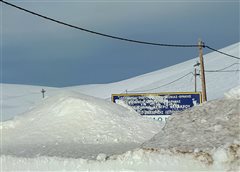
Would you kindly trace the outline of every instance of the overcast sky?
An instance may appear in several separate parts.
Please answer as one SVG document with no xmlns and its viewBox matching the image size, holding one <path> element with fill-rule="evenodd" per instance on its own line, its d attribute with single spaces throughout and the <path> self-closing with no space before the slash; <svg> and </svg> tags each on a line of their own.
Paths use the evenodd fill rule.
<svg viewBox="0 0 240 172">
<path fill-rule="evenodd" d="M 2 82 L 9 83 L 54 86 L 61 87 L 66 86 L 88 84 L 106 83 L 118 81 L 176 64 L 198 56 L 198 48 L 172 48 L 142 45 L 115 40 L 91 34 L 70 28 L 32 15 L 1 3 L 1 24 L 2 54 L 1 58 L 2 66 Z M 239 42 L 239 1 L 216 1 L 212 0 L 206 1 L 175 1 L 125 1 L 83 1 L 79 0 L 71 1 L 25 1 L 15 1 L 5 0 L 19 6 L 53 18 L 59 20 L 84 28 L 112 35 L 145 41 L 175 44 L 197 44 L 199 37 L 208 45 L 218 49 Z M 204 49 L 204 53 L 208 53 L 208 49 Z"/>
</svg>

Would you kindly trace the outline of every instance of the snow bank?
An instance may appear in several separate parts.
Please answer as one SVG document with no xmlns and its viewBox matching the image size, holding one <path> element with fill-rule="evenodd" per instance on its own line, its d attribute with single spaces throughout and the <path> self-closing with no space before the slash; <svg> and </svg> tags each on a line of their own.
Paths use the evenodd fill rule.
<svg viewBox="0 0 240 172">
<path fill-rule="evenodd" d="M 205 154 L 187 154 L 173 153 L 169 151 L 157 150 L 151 150 L 137 149 L 132 151 L 128 151 L 121 155 L 107 156 L 103 154 L 100 154 L 98 160 L 90 160 L 78 158 L 78 159 L 69 158 L 51 157 L 41 156 L 43 157 L 29 158 L 24 158 L 8 156 L 1 156 L 0 159 L 3 165 L 2 168 L 3 171 L 15 171 L 13 170 L 22 171 L 63 171 L 185 171 L 183 172 L 190 171 L 237 171 L 237 165 L 229 167 L 229 166 L 222 163 L 222 161 L 218 161 L 213 164 L 208 164 L 204 162 Z M 223 155 L 221 150 L 216 156 L 219 156 Z"/>
<path fill-rule="evenodd" d="M 229 91 L 230 92 L 225 93 L 225 97 L 229 99 L 238 99 L 239 101 L 240 97 L 240 86 L 233 88 Z"/>
<path fill-rule="evenodd" d="M 60 94 L 47 99 L 41 104 L 27 113 L 17 117 L 13 120 L 3 122 L 1 126 L 1 134 L 3 142 L 3 149 L 2 154 L 9 155 L 32 157 L 39 155 L 74 157 L 75 158 L 80 157 L 91 158 L 90 155 L 95 155 L 101 151 L 107 153 L 119 151 L 120 148 L 125 151 L 145 141 L 150 138 L 159 131 L 162 127 L 160 123 L 156 121 L 143 118 L 133 111 L 131 111 L 113 103 L 76 93 L 68 93 L 64 92 Z"/>
<path fill-rule="evenodd" d="M 145 151 L 145 150 L 140 149 L 133 151 L 129 151 L 123 154 L 123 155 L 108 157 L 105 159 L 97 160 L 75 159 L 70 158 L 48 157 L 24 158 L 20 158 L 8 156 L 1 156 L 0 159 L 3 164 L 2 169 L 4 171 L 15 171 L 13 170 L 22 171 L 59 171 L 151 171 L 176 171 L 177 168 L 179 172 L 180 171 L 192 171 L 209 170 L 208 166 L 195 160 L 189 155 L 182 155 L 174 156 L 168 153 L 162 154 L 158 152 Z"/>
<path fill-rule="evenodd" d="M 190 154 L 197 159 L 209 165 L 226 166 L 228 170 L 232 168 L 236 170 L 239 166 L 240 148 L 240 128 L 239 124 L 240 118 L 240 111 L 239 107 L 240 101 L 239 99 L 223 99 L 208 102 L 201 105 L 185 111 L 184 112 L 176 113 L 170 117 L 162 130 L 151 139 L 143 144 L 141 147 L 147 150 L 170 150 L 174 154 Z"/>
<path fill-rule="evenodd" d="M 41 153 L 33 158 L 9 156 L 14 154 L 4 154 L 4 148 L 0 159 L 2 163 L 2 171 L 12 171 L 16 170 L 25 171 L 40 171 L 44 170 L 51 171 L 63 171 L 67 170 L 74 171 L 148 171 L 230 171 L 239 171 L 240 144 L 239 133 L 240 135 L 239 124 L 239 106 L 240 100 L 230 99 L 224 99 L 222 100 L 210 101 L 194 108 L 172 115 L 167 122 L 163 130 L 156 134 L 153 138 L 146 142 L 139 148 L 131 150 L 117 156 L 116 153 L 119 148 L 115 147 L 115 155 L 106 154 L 105 152 L 98 152 L 95 159 L 90 160 L 90 158 L 85 159 L 81 158 L 73 159 L 68 156 L 52 157 L 53 155 L 47 156 Z M 105 102 L 89 97 L 81 95 L 76 95 L 81 97 L 80 101 L 85 101 L 93 105 L 97 110 L 96 104 L 102 103 L 101 107 L 104 107 Z M 17 126 L 22 123 L 16 123 L 19 119 L 12 122 L 11 127 L 6 127 L 7 121 L 3 126 L 6 130 L 6 137 L 10 134 L 9 129 L 13 127 L 18 130 Z M 71 144 L 67 145 L 62 144 L 61 148 L 66 150 L 66 147 L 77 147 L 75 151 L 68 150 L 69 153 L 73 153 L 85 145 L 81 144 L 79 147 L 71 141 Z M 114 105 L 116 110 L 116 119 L 124 112 L 129 110 Z M 12 153 L 15 153 L 12 145 L 20 146 L 14 137 L 11 137 L 11 143 L 6 146 L 10 146 Z M 68 100 L 74 96 L 67 94 L 60 101 Z M 61 114 L 59 110 L 58 113 L 52 113 L 56 121 L 59 121 L 57 114 Z M 21 149 L 22 152 L 26 152 L 29 148 L 27 143 L 24 142 L 26 149 Z M 52 148 L 59 152 L 58 145 L 53 145 Z M 93 148 L 85 144 L 86 148 L 89 152 Z M 139 138 L 138 134 L 132 134 L 133 139 Z M 139 115 L 132 114 L 134 119 L 138 120 Z M 141 125 L 145 126 L 144 118 L 139 121 L 143 120 Z M 125 114 L 124 118 L 133 118 Z M 132 124 L 130 121 L 129 126 L 131 132 Z M 37 139 L 32 137 L 30 132 L 29 139 Z M 80 105 L 80 108 L 86 109 L 90 109 Z M 155 127 L 152 123 L 148 129 Z M 22 119 L 27 120 L 26 114 Z M 111 105 L 107 102 L 109 110 Z M 109 115 L 105 110 L 105 116 Z M 109 150 L 108 144 L 104 144 Z M 112 132 L 107 129 L 106 133 Z M 64 131 L 61 126 L 59 130 Z M 59 100 L 59 97 L 52 100 Z M 84 120 L 85 117 L 79 115 Z M 18 133 L 20 138 L 22 133 Z M 46 148 L 48 152 L 52 150 Z M 71 120 L 69 124 L 73 125 Z M 38 137 L 42 135 L 35 134 Z M 121 109 L 121 113 L 117 111 Z M 108 125 L 107 121 L 104 125 Z M 44 151 L 43 148 L 40 152 Z"/>
</svg>

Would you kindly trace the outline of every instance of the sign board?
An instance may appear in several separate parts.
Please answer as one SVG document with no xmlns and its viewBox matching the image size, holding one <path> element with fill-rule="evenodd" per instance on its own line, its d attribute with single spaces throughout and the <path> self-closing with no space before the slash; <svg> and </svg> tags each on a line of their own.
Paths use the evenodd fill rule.
<svg viewBox="0 0 240 172">
<path fill-rule="evenodd" d="M 170 93 L 150 93 L 128 94 L 113 94 L 112 97 L 112 101 L 115 103 L 127 105 L 134 109 L 137 112 L 141 115 L 153 118 L 158 120 L 165 121 L 167 117 L 168 117 L 174 112 L 178 111 L 182 111 L 189 108 L 199 104 L 202 102 L 201 93 L 199 92 L 176 92 L 172 93 L 168 92 Z"/>
</svg>

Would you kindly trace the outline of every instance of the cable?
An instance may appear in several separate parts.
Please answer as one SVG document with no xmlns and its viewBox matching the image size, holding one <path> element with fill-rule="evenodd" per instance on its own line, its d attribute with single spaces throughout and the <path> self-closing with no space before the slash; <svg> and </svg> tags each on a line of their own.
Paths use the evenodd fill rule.
<svg viewBox="0 0 240 172">
<path fill-rule="evenodd" d="M 239 72 L 240 70 L 227 70 L 223 71 L 209 70 L 205 70 L 205 72 Z"/>
<path fill-rule="evenodd" d="M 226 71 L 225 69 L 227 69 L 235 65 L 236 65 L 240 64 L 240 63 L 234 63 L 221 69 L 213 70 L 205 70 L 205 72 L 226 72 L 239 71 L 237 70 L 230 70 Z"/>
<path fill-rule="evenodd" d="M 136 40 L 120 37 L 107 34 L 94 31 L 80 27 L 69 24 L 52 18 L 45 16 L 29 10 L 23 8 L 10 3 L 2 0 L 0 0 L 1 2 L 5 4 L 13 7 L 26 12 L 42 18 L 52 21 L 56 23 L 60 24 L 73 28 L 84 31 L 90 33 L 98 35 L 105 37 L 106 37 L 123 41 L 131 42 L 136 43 L 150 45 L 157 46 L 174 47 L 180 47 L 184 48 L 191 47 L 199 47 L 199 45 L 175 44 L 168 44 L 162 43 L 148 42 L 144 41 Z"/>
<path fill-rule="evenodd" d="M 10 3 L 2 0 L 0 0 L 1 2 L 5 4 L 13 7 L 26 12 L 34 15 L 56 23 L 60 24 L 73 28 L 90 33 L 110 38 L 119 40 L 124 41 L 141 44 L 157 46 L 172 47 L 186 48 L 195 47 L 199 47 L 199 45 L 191 44 L 168 44 L 162 43 L 148 42 L 144 41 L 136 40 L 120 37 L 107 34 L 99 32 L 94 31 L 80 27 L 69 24 L 52 18 L 45 16 L 29 10 L 23 8 Z M 236 59 L 240 59 L 240 58 L 223 52 L 215 49 L 211 47 L 206 45 L 202 45 L 203 48 L 206 48 L 205 47 L 209 49 L 219 53 Z"/>
<path fill-rule="evenodd" d="M 132 91 L 127 91 L 131 93 L 131 92 L 135 93 L 133 92 L 142 92 L 151 91 L 165 86 L 169 85 L 182 79 L 190 74 L 193 74 L 193 72 L 190 72 L 186 74 L 168 83 L 154 88 L 146 90 L 142 90 Z"/>
<path fill-rule="evenodd" d="M 237 59 L 240 59 L 240 58 L 229 54 L 223 52 L 215 49 L 209 46 L 204 46 L 207 48 L 214 51 L 227 56 Z"/>
<path fill-rule="evenodd" d="M 221 69 L 216 70 L 218 71 L 221 71 L 231 67 L 235 65 L 240 64 L 240 63 L 234 63 L 230 65 Z"/>
</svg>

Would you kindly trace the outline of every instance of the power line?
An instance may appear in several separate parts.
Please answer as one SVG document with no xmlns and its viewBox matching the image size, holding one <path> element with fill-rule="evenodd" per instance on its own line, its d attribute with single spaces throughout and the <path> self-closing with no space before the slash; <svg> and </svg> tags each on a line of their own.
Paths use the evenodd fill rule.
<svg viewBox="0 0 240 172">
<path fill-rule="evenodd" d="M 236 65 L 240 64 L 240 63 L 234 63 L 221 69 L 213 70 L 205 70 L 205 72 L 214 71 L 219 72 L 224 71 L 224 70 L 229 68 L 235 65 Z"/>
<path fill-rule="evenodd" d="M 98 32 L 91 30 L 76 26 L 51 18 L 40 14 L 23 8 L 5 1 L 1 0 L 0 1 L 5 4 L 13 7 L 26 12 L 42 18 L 49 20 L 53 22 L 67 26 L 73 28 L 90 33 L 101 36 L 106 37 L 123 41 L 131 42 L 141 44 L 151 45 L 156 46 L 175 47 L 180 47 L 184 48 L 191 47 L 199 47 L 198 45 L 188 44 L 168 44 L 162 43 L 148 42 L 144 41 L 136 40 L 120 37 L 107 34 L 99 32 Z"/>
<path fill-rule="evenodd" d="M 129 91 L 126 92 L 143 92 L 150 91 L 166 86 L 176 82 L 184 78 L 190 74 L 193 74 L 194 76 L 193 72 L 190 72 L 170 82 L 165 84 L 151 89 L 145 90 Z M 224 70 L 238 64 L 240 64 L 240 63 L 234 63 L 221 69 L 215 70 L 205 70 L 205 72 L 239 72 L 240 70 Z"/>
<path fill-rule="evenodd" d="M 223 71 L 211 70 L 205 70 L 205 72 L 239 72 L 240 70 L 227 70 Z"/>
<path fill-rule="evenodd" d="M 193 72 L 190 72 L 186 74 L 170 82 L 165 84 L 151 89 L 143 90 L 131 91 L 127 91 L 131 93 L 131 92 L 135 93 L 133 92 L 142 92 L 151 91 L 165 86 L 169 85 L 178 81 L 182 79 L 191 74 L 193 74 Z"/>
<path fill-rule="evenodd" d="M 237 59 L 240 59 L 239 57 L 228 54 L 221 51 L 215 49 L 209 46 L 204 46 L 207 48 L 214 51 L 227 56 Z"/>
<path fill-rule="evenodd" d="M 171 47 L 188 48 L 195 47 L 199 47 L 199 45 L 193 44 L 172 44 L 160 43 L 143 41 L 131 39 L 115 36 L 112 35 L 99 32 L 98 32 L 80 27 L 70 24 L 54 19 L 40 14 L 26 9 L 10 3 L 2 0 L 0 0 L 1 2 L 5 4 L 13 7 L 31 14 L 45 19 L 60 24 L 73 28 L 86 32 L 97 35 L 110 38 L 119 40 L 124 41 L 141 44 L 157 46 Z M 240 59 L 240 58 L 223 52 L 215 49 L 211 47 L 206 45 L 202 45 L 203 48 L 206 48 L 205 47 L 209 49 L 219 53 L 236 59 Z"/>
</svg>

